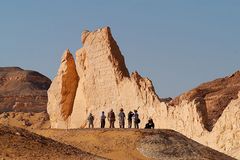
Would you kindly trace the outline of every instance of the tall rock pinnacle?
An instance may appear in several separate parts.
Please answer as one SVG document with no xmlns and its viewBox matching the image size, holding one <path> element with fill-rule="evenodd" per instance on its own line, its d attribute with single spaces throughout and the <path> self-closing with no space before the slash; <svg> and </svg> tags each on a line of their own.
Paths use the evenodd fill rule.
<svg viewBox="0 0 240 160">
<path fill-rule="evenodd" d="M 66 123 L 65 122 L 71 114 L 72 112 L 73 104 L 75 96 L 79 78 L 77 74 L 76 69 L 75 63 L 72 55 L 68 49 L 64 52 L 64 53 L 62 57 L 60 68 L 59 67 L 58 73 L 48 91 L 48 96 L 51 100 L 48 101 L 48 112 L 50 116 L 50 119 L 52 127 L 57 128 L 61 128 L 63 125 L 65 128 Z"/>
<path fill-rule="evenodd" d="M 48 92 L 48 112 L 50 116 L 51 124 L 51 128 L 83 128 L 87 126 L 87 116 L 91 113 L 95 116 L 94 125 L 99 128 L 100 118 L 100 114 L 103 110 L 107 114 L 112 108 L 117 115 L 121 107 L 127 115 L 128 111 L 138 110 L 141 121 L 140 126 L 142 129 L 150 117 L 154 120 L 155 128 L 162 128 L 173 129 L 199 142 L 226 153 L 232 153 L 235 157 L 240 156 L 236 151 L 240 146 L 239 144 L 240 136 L 239 123 L 239 114 L 240 92 L 238 76 L 235 75 L 236 78 L 229 78 L 224 81 L 224 87 L 218 80 L 208 85 L 203 85 L 198 89 L 177 98 L 170 102 L 166 100 L 161 100 L 155 92 L 153 85 L 150 79 L 143 77 L 136 72 L 129 74 L 125 64 L 124 59 L 117 44 L 112 35 L 109 27 L 105 27 L 92 32 L 85 30 L 80 37 L 83 45 L 76 53 L 76 66 L 72 56 L 68 50 L 64 53 L 58 73 L 51 86 Z M 222 126 L 229 129 L 227 133 L 222 130 Z M 218 98 L 215 94 L 216 92 L 221 93 Z M 224 97 L 224 103 L 220 100 Z M 219 138 L 222 140 L 220 144 Z"/>
<path fill-rule="evenodd" d="M 71 122 L 70 126 L 74 128 L 82 127 L 86 127 L 86 118 L 90 112 L 97 115 L 102 111 L 108 112 L 112 108 L 117 112 L 122 106 L 127 110 L 131 110 L 136 109 L 145 105 L 148 99 L 157 99 L 156 93 L 145 91 L 141 92 L 139 88 L 141 84 L 135 82 L 135 79 L 130 77 L 127 69 L 125 65 L 124 59 L 116 42 L 113 38 L 109 27 L 104 27 L 106 28 L 99 29 L 93 32 L 85 31 L 82 34 L 82 39 L 83 47 L 76 52 L 76 61 L 77 71 L 80 78 L 77 91 L 73 109 L 73 113 L 71 116 Z M 143 86 L 146 79 L 140 78 L 143 82 Z M 149 81 L 145 83 L 150 83 L 149 85 L 153 85 Z M 96 123 L 99 118 L 100 117 L 96 117 Z M 79 119 L 79 114 L 81 116 Z M 153 87 L 149 87 L 152 89 Z"/>
</svg>

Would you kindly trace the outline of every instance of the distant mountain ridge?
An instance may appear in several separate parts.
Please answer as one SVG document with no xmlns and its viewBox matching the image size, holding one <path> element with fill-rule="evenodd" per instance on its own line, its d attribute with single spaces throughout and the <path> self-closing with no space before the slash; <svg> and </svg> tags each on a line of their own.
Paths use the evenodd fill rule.
<svg viewBox="0 0 240 160">
<path fill-rule="evenodd" d="M 219 78 L 209 82 L 204 83 L 193 89 L 184 93 L 172 100 L 171 104 L 175 106 L 180 104 L 183 100 L 191 101 L 195 100 L 196 102 L 201 103 L 201 107 L 204 113 L 205 111 L 206 113 L 204 119 L 205 119 L 204 124 L 205 128 L 209 130 L 213 130 L 212 129 L 219 118 L 222 114 L 224 110 L 232 100 L 236 100 L 238 98 L 238 94 L 240 90 L 240 71 L 238 71 L 233 74 L 229 76 L 223 77 L 225 78 Z"/>
<path fill-rule="evenodd" d="M 46 105 L 48 100 L 47 97 L 47 91 L 51 83 L 51 80 L 45 76 L 35 71 L 28 70 L 24 70 L 18 67 L 0 67 L 0 112 L 16 111 L 29 112 L 37 112 L 46 111 Z"/>
</svg>

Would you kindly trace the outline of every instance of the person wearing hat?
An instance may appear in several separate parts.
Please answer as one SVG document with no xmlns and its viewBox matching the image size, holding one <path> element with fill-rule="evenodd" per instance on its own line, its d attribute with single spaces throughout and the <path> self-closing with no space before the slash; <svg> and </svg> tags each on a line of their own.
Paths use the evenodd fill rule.
<svg viewBox="0 0 240 160">
<path fill-rule="evenodd" d="M 108 114 L 108 120 L 110 124 L 110 128 L 116 128 L 114 127 L 115 119 L 115 112 L 114 114 L 113 110 L 112 108 Z"/>
<path fill-rule="evenodd" d="M 123 112 L 123 108 L 121 108 L 120 111 L 119 116 L 118 114 L 119 120 L 119 124 L 120 128 L 125 128 L 125 113 Z"/>
<path fill-rule="evenodd" d="M 137 110 L 134 110 L 133 120 L 134 124 L 134 128 L 139 128 L 140 118 L 139 120 L 139 115 Z"/>
</svg>

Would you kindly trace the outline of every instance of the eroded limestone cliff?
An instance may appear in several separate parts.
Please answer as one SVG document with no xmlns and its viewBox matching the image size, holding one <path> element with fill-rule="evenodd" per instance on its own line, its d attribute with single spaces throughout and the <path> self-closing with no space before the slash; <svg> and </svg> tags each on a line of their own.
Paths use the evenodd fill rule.
<svg viewBox="0 0 240 160">
<path fill-rule="evenodd" d="M 224 110 L 232 100 L 234 100 L 238 98 L 238 93 L 240 90 L 240 71 L 237 71 L 237 72 L 231 75 L 224 78 L 220 78 L 210 82 L 204 83 L 197 87 L 175 98 L 172 102 L 173 105 L 179 105 L 183 99 L 184 100 L 191 101 L 195 100 L 201 103 L 201 108 L 205 110 L 206 114 L 205 115 L 205 119 L 204 124 L 205 128 L 211 131 L 212 129 Z"/>
<path fill-rule="evenodd" d="M 77 74 L 74 59 L 72 55 L 68 49 L 64 52 L 64 53 L 62 57 L 61 64 L 56 77 L 53 81 L 53 82 L 48 91 L 48 96 L 50 100 L 48 102 L 48 112 L 50 116 L 51 126 L 53 128 L 60 128 L 63 126 L 67 126 L 68 120 L 70 115 L 71 115 L 73 107 L 73 104 L 77 88 L 79 78 Z"/>
<path fill-rule="evenodd" d="M 48 112 L 50 116 L 51 124 L 52 128 L 79 128 L 86 127 L 87 121 L 87 117 L 91 112 L 95 117 L 95 126 L 100 126 L 100 113 L 103 111 L 107 112 L 112 108 L 117 114 L 120 108 L 124 108 L 126 114 L 131 110 L 137 109 L 140 115 L 142 128 L 150 116 L 153 118 L 157 128 L 166 128 L 176 130 L 193 139 L 199 142 L 236 157 L 240 158 L 240 154 L 239 150 L 240 144 L 239 116 L 240 112 L 239 104 L 240 98 L 238 94 L 240 90 L 240 82 L 238 76 L 238 71 L 235 75 L 201 85 L 200 87 L 184 94 L 171 101 L 161 100 L 155 92 L 151 80 L 140 76 L 136 71 L 130 75 L 126 67 L 123 57 L 117 44 L 113 38 L 109 26 L 92 32 L 86 31 L 82 32 L 82 41 L 83 47 L 76 52 L 76 67 L 75 67 L 73 58 L 70 58 L 71 63 L 67 64 L 65 62 L 61 64 L 58 74 L 54 80 L 48 92 L 49 101 L 48 106 Z M 70 64 L 69 70 L 63 69 L 65 66 L 67 69 Z M 231 132 L 227 131 L 228 127 Z M 68 55 L 72 57 L 70 53 Z"/>
</svg>

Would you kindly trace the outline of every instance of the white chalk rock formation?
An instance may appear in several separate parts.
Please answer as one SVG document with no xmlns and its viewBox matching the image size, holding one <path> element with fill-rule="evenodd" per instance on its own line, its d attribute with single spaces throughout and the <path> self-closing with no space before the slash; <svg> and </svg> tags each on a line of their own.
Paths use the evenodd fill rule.
<svg viewBox="0 0 240 160">
<path fill-rule="evenodd" d="M 238 94 L 240 90 L 240 72 L 237 72 L 231 76 L 220 79 L 207 83 L 205 83 L 194 89 L 181 95 L 173 100 L 160 99 L 155 92 L 151 80 L 141 77 L 136 71 L 130 75 L 125 65 L 124 59 L 117 44 L 113 38 L 109 26 L 93 32 L 85 31 L 81 35 L 83 47 L 76 52 L 76 67 L 70 52 L 66 51 L 63 57 L 62 62 L 57 76 L 54 80 L 48 92 L 48 112 L 50 116 L 51 124 L 51 128 L 83 128 L 87 126 L 87 116 L 91 113 L 95 116 L 94 125 L 100 127 L 100 115 L 103 110 L 107 114 L 111 108 L 118 115 L 120 108 L 124 108 L 125 114 L 136 109 L 138 110 L 141 120 L 140 128 L 143 128 L 149 117 L 153 118 L 156 128 L 165 128 L 175 130 L 205 145 L 207 145 L 232 156 L 240 158 L 240 137 L 239 124 L 240 118 L 239 114 L 240 110 L 239 106 L 240 100 Z"/>
<path fill-rule="evenodd" d="M 220 151 L 228 154 L 238 159 L 240 159 L 240 93 L 239 91 L 238 98 L 238 99 L 231 101 L 231 102 L 226 108 L 223 112 L 221 116 L 216 123 L 212 131 L 213 132 L 208 133 L 205 137 L 203 136 L 199 141 L 200 143 L 204 142 L 203 143 L 211 147 Z"/>
<path fill-rule="evenodd" d="M 51 127 L 54 128 L 66 128 L 69 120 L 69 116 L 71 115 L 72 111 L 73 104 L 75 97 L 77 87 L 79 78 L 77 74 L 76 68 L 75 64 L 74 59 L 69 50 L 67 49 L 64 53 L 62 57 L 61 64 L 57 75 L 53 81 L 48 91 L 48 97 L 49 99 L 47 109 L 48 113 L 50 116 Z"/>
</svg>

